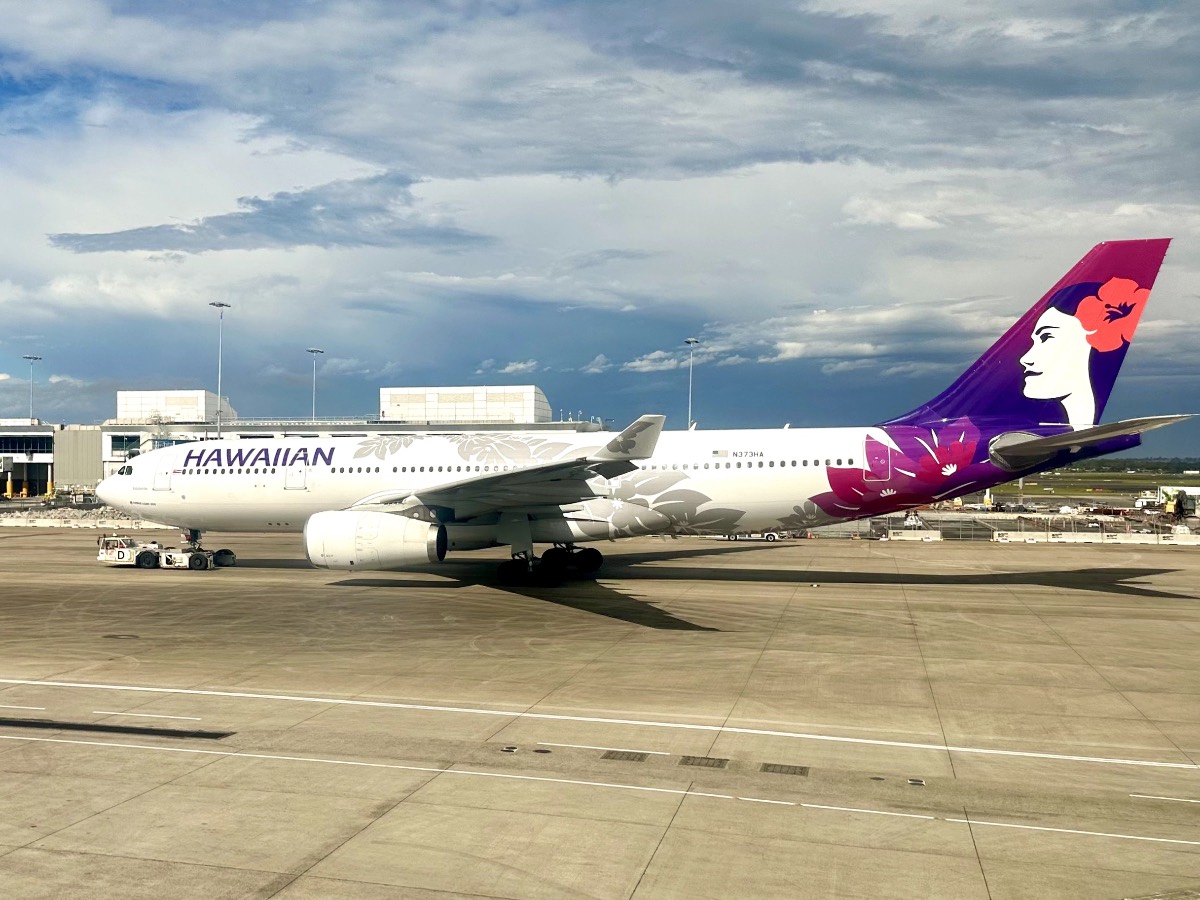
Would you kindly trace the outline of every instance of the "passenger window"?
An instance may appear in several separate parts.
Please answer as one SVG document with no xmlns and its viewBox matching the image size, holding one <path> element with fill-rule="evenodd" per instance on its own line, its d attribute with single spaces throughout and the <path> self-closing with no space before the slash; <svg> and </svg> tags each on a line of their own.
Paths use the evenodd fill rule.
<svg viewBox="0 0 1200 900">
<path fill-rule="evenodd" d="M 831 465 L 831 460 L 827 458 L 825 461 L 825 465 L 827 466 Z"/>
<path fill-rule="evenodd" d="M 774 467 L 775 464 L 773 460 L 769 462 L 769 467 Z"/>
<path fill-rule="evenodd" d="M 842 459 L 840 458 L 838 458 L 836 462 L 837 462 L 837 465 L 841 466 L 842 464 Z"/>
</svg>

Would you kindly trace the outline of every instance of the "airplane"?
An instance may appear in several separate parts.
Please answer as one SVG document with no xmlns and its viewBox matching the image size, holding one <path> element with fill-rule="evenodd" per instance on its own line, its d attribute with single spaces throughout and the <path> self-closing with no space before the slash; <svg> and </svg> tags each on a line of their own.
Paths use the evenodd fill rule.
<svg viewBox="0 0 1200 900">
<path fill-rule="evenodd" d="M 1108 241 L 1094 247 L 946 390 L 903 415 L 866 427 L 664 431 L 662 415 L 643 415 L 620 433 L 413 433 L 327 438 L 203 441 L 156 449 L 130 460 L 96 488 L 102 502 L 133 515 L 181 528 L 190 546 L 199 549 L 202 531 L 302 532 L 307 559 L 313 566 L 354 571 L 399 570 L 441 562 L 448 553 L 508 545 L 511 556 L 497 570 L 502 584 L 551 583 L 567 569 L 593 573 L 604 560 L 597 548 L 577 545 L 655 534 L 717 534 L 807 528 L 892 513 L 974 492 L 1071 463 L 1136 447 L 1143 433 L 1190 417 L 1165 415 L 1098 424 L 1171 239 Z M 235 564 L 233 551 L 216 552 L 217 565 Z M 534 544 L 551 545 L 537 557 Z"/>
</svg>

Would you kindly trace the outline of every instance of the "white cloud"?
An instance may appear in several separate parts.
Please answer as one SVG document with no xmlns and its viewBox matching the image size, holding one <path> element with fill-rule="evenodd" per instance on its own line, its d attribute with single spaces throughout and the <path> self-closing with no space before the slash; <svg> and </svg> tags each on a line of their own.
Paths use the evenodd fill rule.
<svg viewBox="0 0 1200 900">
<path fill-rule="evenodd" d="M 598 374 L 606 371 L 612 368 L 612 363 L 606 355 L 602 353 L 596 356 L 588 363 L 581 367 L 579 371 L 588 374 Z"/>
<path fill-rule="evenodd" d="M 536 358 L 523 361 L 515 361 L 509 363 L 497 370 L 499 374 L 505 375 L 522 374 L 527 374 L 539 371 L 540 365 Z"/>
<path fill-rule="evenodd" d="M 216 328 L 208 301 L 232 302 L 225 324 L 227 378 L 251 391 L 266 373 L 260 404 L 304 403 L 305 346 L 326 347 L 320 391 L 373 390 L 370 379 L 452 383 L 464 373 L 542 374 L 546 389 L 605 390 L 604 404 L 656 388 L 642 373 L 669 372 L 687 364 L 675 342 L 703 328 L 693 364 L 720 366 L 730 382 L 753 379 L 763 364 L 924 377 L 968 362 L 1096 241 L 1173 232 L 1177 237 L 1143 326 L 1166 358 L 1200 323 L 1191 285 L 1200 275 L 1200 204 L 1190 151 L 1200 122 L 1193 15 L 1167 3 L 1148 13 L 1014 0 L 973 0 L 951 7 L 933 0 L 826 0 L 796 5 L 660 4 L 651 30 L 638 4 L 484 7 L 338 4 L 114 3 L 74 0 L 36 5 L 0 0 L 0 66 L 22 88 L 0 108 L 0 192 L 19 215 L 0 221 L 0 316 L 42 336 L 33 345 L 69 377 L 210 381 Z M 0 367 L 22 372 L 13 329 L 0 345 Z M 576 378 L 602 366 L 618 384 Z M 598 346 L 624 348 L 615 362 L 602 353 L 581 368 Z M 9 378 L 9 408 L 21 405 L 16 378 Z"/>
<path fill-rule="evenodd" d="M 621 371 L 642 373 L 668 371 L 680 368 L 681 362 L 677 355 L 659 350 L 622 364 Z"/>
</svg>

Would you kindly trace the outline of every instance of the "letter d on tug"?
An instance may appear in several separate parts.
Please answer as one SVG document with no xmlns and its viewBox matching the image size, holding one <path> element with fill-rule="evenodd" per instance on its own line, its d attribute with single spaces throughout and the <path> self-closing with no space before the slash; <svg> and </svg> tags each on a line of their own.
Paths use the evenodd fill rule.
<svg viewBox="0 0 1200 900">
<path fill-rule="evenodd" d="M 447 538 L 444 526 L 399 515 L 367 511 L 322 511 L 310 517 L 304 529 L 306 555 L 312 565 L 323 568 L 353 570 L 396 570 L 443 561 L 447 550 Z"/>
</svg>

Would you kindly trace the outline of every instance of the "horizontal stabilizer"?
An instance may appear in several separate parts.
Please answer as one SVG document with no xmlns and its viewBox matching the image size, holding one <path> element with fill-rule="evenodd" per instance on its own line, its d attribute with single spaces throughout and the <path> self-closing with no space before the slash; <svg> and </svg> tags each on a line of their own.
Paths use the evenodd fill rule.
<svg viewBox="0 0 1200 900">
<path fill-rule="evenodd" d="M 1194 414 L 1180 414 L 1137 418 L 1088 428 L 1051 436 L 1041 436 L 1024 432 L 1007 432 L 996 437 L 989 443 L 989 458 L 996 464 L 1011 471 L 1039 464 L 1051 458 L 1062 450 L 1069 450 L 1074 453 L 1114 438 L 1136 435 L 1189 419 Z"/>
</svg>

